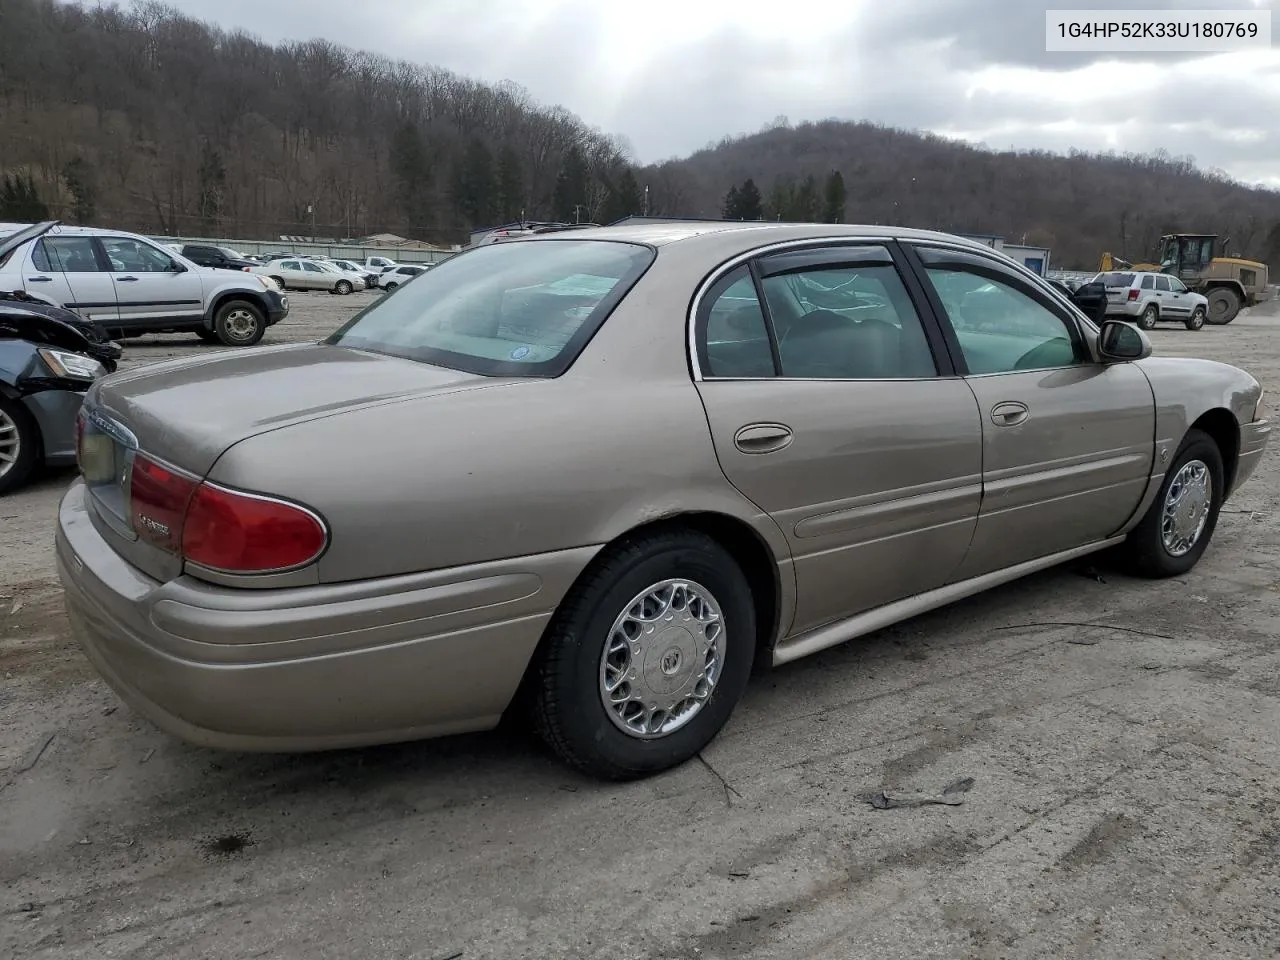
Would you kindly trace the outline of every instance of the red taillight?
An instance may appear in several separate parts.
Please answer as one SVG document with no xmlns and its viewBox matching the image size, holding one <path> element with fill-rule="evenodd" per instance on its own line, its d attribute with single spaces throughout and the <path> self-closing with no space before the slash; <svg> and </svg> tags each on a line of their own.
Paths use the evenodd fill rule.
<svg viewBox="0 0 1280 960">
<path fill-rule="evenodd" d="M 202 482 L 191 498 L 182 530 L 181 547 L 184 559 L 216 570 L 235 573 L 260 573 L 297 567 L 316 560 L 327 545 L 327 532 L 321 520 L 313 513 L 299 506 L 276 499 L 240 493 Z"/>
<path fill-rule="evenodd" d="M 163 467 L 140 454 L 134 457 L 131 473 L 129 496 L 129 509 L 131 526 L 139 539 L 172 553 L 178 553 L 183 539 L 184 518 L 197 482 Z"/>
<path fill-rule="evenodd" d="M 1139 296 L 1139 289 L 1129 289 L 1127 300 L 1134 301 L 1138 300 Z"/>
<path fill-rule="evenodd" d="M 298 505 L 273 498 L 235 491 L 181 475 L 138 453 L 134 459 L 130 475 L 129 510 L 131 526 L 141 540 L 191 562 L 218 571 L 239 574 L 256 574 L 294 568 L 315 561 L 327 546 L 328 532 L 318 515 Z"/>
</svg>

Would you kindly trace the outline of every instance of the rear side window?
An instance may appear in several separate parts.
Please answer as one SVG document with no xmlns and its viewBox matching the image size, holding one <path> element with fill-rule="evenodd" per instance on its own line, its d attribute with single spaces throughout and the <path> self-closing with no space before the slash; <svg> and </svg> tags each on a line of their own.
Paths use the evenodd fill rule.
<svg viewBox="0 0 1280 960">
<path fill-rule="evenodd" d="M 1144 276 L 1141 281 L 1141 288 L 1145 290 L 1153 290 L 1155 285 L 1154 277 L 1150 276 Z"/>
<path fill-rule="evenodd" d="M 654 260 L 652 247 L 607 240 L 550 240 L 478 247 L 453 257 L 390 296 L 367 307 L 325 342 L 407 358 L 489 376 L 557 376 L 567 369 L 605 318 Z"/>
<path fill-rule="evenodd" d="M 1169 278 L 1162 276 L 1155 277 L 1155 288 L 1157 291 L 1168 292 L 1170 291 Z"/>
<path fill-rule="evenodd" d="M 81 273 L 101 271 L 97 258 L 93 240 L 87 237 L 64 237 L 52 238 L 46 237 L 39 240 L 32 254 L 33 262 L 37 270 L 44 272 L 56 272 Z"/>
<path fill-rule="evenodd" d="M 749 271 L 744 265 L 729 273 L 710 288 L 704 300 L 705 319 L 700 325 L 705 329 L 703 350 L 700 362 L 706 376 L 725 378 L 762 378 L 775 376 L 775 366 L 765 318 Z"/>
</svg>

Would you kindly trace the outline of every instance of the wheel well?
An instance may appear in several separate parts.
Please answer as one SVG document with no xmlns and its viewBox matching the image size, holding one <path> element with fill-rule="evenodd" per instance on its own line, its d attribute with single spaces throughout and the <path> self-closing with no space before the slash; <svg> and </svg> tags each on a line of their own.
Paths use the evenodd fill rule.
<svg viewBox="0 0 1280 960">
<path fill-rule="evenodd" d="M 1238 281 L 1225 279 L 1212 280 L 1206 281 L 1203 288 L 1206 294 L 1211 292 L 1216 289 L 1226 288 L 1237 294 L 1239 297 L 1244 298 L 1245 292 L 1242 284 Z"/>
<path fill-rule="evenodd" d="M 1237 465 L 1240 441 L 1240 431 L 1235 417 L 1228 409 L 1216 408 L 1203 414 L 1192 424 L 1192 428 L 1200 430 L 1208 435 L 1218 447 L 1223 460 L 1225 489 L 1228 493 L 1232 488 Z"/>
<path fill-rule="evenodd" d="M 232 300 L 242 300 L 250 303 L 262 311 L 265 319 L 266 307 L 265 300 L 253 291 L 229 291 L 216 295 L 206 318 L 211 324 L 216 317 L 218 312 L 224 304 Z"/>
</svg>

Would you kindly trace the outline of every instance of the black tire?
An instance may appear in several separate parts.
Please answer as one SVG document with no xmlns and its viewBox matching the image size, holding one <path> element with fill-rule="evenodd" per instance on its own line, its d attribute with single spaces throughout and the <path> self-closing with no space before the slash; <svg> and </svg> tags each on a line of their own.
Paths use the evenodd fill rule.
<svg viewBox="0 0 1280 960">
<path fill-rule="evenodd" d="M 220 306 L 215 317 L 214 327 L 218 340 L 225 345 L 236 347 L 248 347 L 256 344 L 262 339 L 267 326 L 265 317 L 262 311 L 257 305 L 245 300 L 231 300 Z"/>
<path fill-rule="evenodd" d="M 1154 329 L 1159 318 L 1159 312 L 1156 304 L 1149 304 L 1143 311 L 1137 322 L 1137 326 L 1144 330 L 1149 330 Z"/>
<path fill-rule="evenodd" d="M 393 291 L 398 285 L 398 284 L 394 282 L 390 282 L 384 285 L 383 284 L 383 289 L 389 292 Z"/>
<path fill-rule="evenodd" d="M 41 439 L 38 425 L 24 405 L 19 401 L 0 395 L 0 455 L 13 456 L 12 460 L 0 461 L 0 496 L 18 488 L 27 482 L 40 460 L 40 445 Z M 16 452 L 13 446 L 16 440 Z"/>
<path fill-rule="evenodd" d="M 1200 559 L 1213 535 L 1224 495 L 1224 469 L 1221 453 L 1215 441 L 1206 433 L 1194 428 L 1188 431 L 1171 463 L 1157 496 L 1140 522 L 1129 535 L 1121 549 L 1130 571 L 1137 575 L 1150 578 L 1163 578 L 1181 575 L 1192 569 Z M 1198 538 L 1188 551 L 1176 557 L 1165 545 L 1162 528 L 1164 507 L 1169 491 L 1184 466 L 1197 459 L 1207 467 L 1212 488 L 1205 522 Z"/>
<path fill-rule="evenodd" d="M 1218 287 L 1209 291 L 1207 295 L 1208 303 L 1208 313 L 1207 320 L 1210 324 L 1217 325 L 1229 324 L 1238 314 L 1241 308 L 1241 299 L 1235 291 L 1225 287 Z"/>
<path fill-rule="evenodd" d="M 339 280 L 335 286 L 335 292 L 340 295 L 347 295 L 351 294 L 354 288 L 350 282 L 346 280 Z"/>
<path fill-rule="evenodd" d="M 281 292 L 284 292 L 287 288 L 284 279 L 278 276 L 271 276 L 267 279 L 270 279 L 277 284 Z"/>
<path fill-rule="evenodd" d="M 1199 330 L 1204 326 L 1206 318 L 1206 313 L 1205 309 L 1201 307 L 1197 307 L 1189 318 L 1185 322 L 1187 330 Z"/>
<path fill-rule="evenodd" d="M 214 344 L 220 342 L 218 335 L 214 330 L 208 329 L 201 327 L 196 330 L 197 335 L 203 343 Z"/>
<path fill-rule="evenodd" d="M 530 680 L 534 724 L 543 739 L 567 765 L 593 776 L 614 780 L 632 779 L 665 770 L 695 757 L 721 730 L 745 690 L 752 668 L 756 643 L 755 609 L 749 583 L 730 554 L 714 539 L 692 530 L 646 534 L 609 550 L 593 566 L 563 602 L 548 629 Z M 602 662 L 615 620 L 641 592 L 668 579 L 689 579 L 708 591 L 723 613 L 722 671 L 703 707 L 682 726 L 659 738 L 645 739 L 624 732 L 611 717 L 601 694 Z"/>
</svg>

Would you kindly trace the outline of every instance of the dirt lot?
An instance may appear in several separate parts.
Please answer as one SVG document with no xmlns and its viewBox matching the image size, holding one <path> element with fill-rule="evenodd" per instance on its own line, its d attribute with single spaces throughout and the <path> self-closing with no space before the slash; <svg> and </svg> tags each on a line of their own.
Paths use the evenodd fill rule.
<svg viewBox="0 0 1280 960">
<path fill-rule="evenodd" d="M 194 749 L 169 739 L 119 705 L 68 639 L 50 551 L 52 516 L 70 475 L 61 471 L 0 506 L 0 956 L 54 958 L 463 958 L 815 958 L 1276 957 L 1280 948 L 1280 452 L 1274 445 L 1256 477 L 1226 509 L 1210 552 L 1189 577 L 1160 584 L 1128 580 L 1103 564 L 1051 571 L 759 678 L 705 759 L 644 783 L 604 786 L 569 775 L 517 731 L 321 756 L 245 756 Z M 1254 311 L 1225 328 L 1157 330 L 1156 350 L 1241 362 L 1280 398 L 1280 310 Z M 321 336 L 368 298 L 296 295 L 292 315 L 266 342 Z M 975 780 L 962 805 L 876 810 L 858 798 L 872 790 L 932 790 L 966 776 Z M 156 338 L 126 347 L 130 363 L 207 349 L 183 338 Z"/>
</svg>

